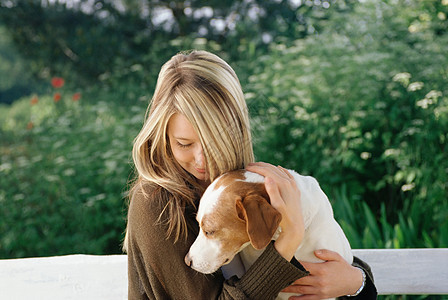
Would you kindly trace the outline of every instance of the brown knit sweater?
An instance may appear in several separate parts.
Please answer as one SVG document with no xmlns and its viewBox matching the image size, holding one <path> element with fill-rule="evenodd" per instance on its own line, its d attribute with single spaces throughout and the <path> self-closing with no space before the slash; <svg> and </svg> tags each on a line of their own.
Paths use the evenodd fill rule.
<svg viewBox="0 0 448 300">
<path fill-rule="evenodd" d="M 158 192 L 145 189 L 145 194 L 140 190 L 135 191 L 130 202 L 128 215 L 128 300 L 141 299 L 272 299 L 284 288 L 297 279 L 309 274 L 297 261 L 289 262 L 279 255 L 271 242 L 262 255 L 246 273 L 239 279 L 235 276 L 226 281 L 220 271 L 209 275 L 199 273 L 188 267 L 184 262 L 184 258 L 194 240 L 198 232 L 198 225 L 195 218 L 195 211 L 191 208 L 187 208 L 185 213 L 188 225 L 188 236 L 187 240 L 181 238 L 175 243 L 173 238 L 166 238 L 167 226 L 163 218 L 159 221 L 159 216 L 166 204 Z"/>
</svg>

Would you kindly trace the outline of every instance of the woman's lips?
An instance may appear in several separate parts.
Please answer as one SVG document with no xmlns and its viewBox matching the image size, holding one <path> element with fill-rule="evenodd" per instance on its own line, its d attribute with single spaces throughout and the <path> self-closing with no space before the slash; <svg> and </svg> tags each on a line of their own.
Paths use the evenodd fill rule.
<svg viewBox="0 0 448 300">
<path fill-rule="evenodd" d="M 195 166 L 196 171 L 199 173 L 204 173 L 207 171 L 204 169 L 196 168 Z"/>
</svg>

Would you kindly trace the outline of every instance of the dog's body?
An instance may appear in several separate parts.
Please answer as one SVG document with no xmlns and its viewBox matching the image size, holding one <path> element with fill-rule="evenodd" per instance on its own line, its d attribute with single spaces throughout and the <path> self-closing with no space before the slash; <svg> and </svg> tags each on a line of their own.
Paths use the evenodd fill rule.
<svg viewBox="0 0 448 300">
<path fill-rule="evenodd" d="M 224 174 L 215 180 L 206 190 L 200 201 L 197 218 L 201 229 L 199 234 L 185 258 L 186 263 L 194 269 L 203 273 L 212 273 L 222 266 L 224 273 L 228 276 L 239 273 L 233 263 L 226 266 L 238 252 L 246 271 L 261 254 L 263 250 L 281 229 L 278 226 L 282 216 L 269 204 L 269 198 L 264 186 L 264 177 L 248 171 L 239 170 Z M 295 254 L 296 260 L 308 262 L 323 262 L 314 255 L 314 250 L 321 249 L 327 249 L 340 253 L 351 265 L 353 258 L 349 243 L 338 223 L 334 219 L 331 204 L 317 182 L 313 177 L 299 175 L 295 171 L 290 171 L 296 182 L 301 194 L 301 203 L 305 229 L 305 236 Z"/>
</svg>

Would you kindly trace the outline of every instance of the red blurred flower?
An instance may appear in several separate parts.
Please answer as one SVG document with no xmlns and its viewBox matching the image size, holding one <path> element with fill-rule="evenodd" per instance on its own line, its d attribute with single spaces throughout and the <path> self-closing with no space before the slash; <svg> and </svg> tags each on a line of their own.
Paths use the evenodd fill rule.
<svg viewBox="0 0 448 300">
<path fill-rule="evenodd" d="M 78 93 L 73 94 L 72 99 L 74 101 L 78 101 L 81 97 L 81 93 L 77 92 Z"/>
<path fill-rule="evenodd" d="M 59 93 L 55 93 L 53 99 L 54 97 L 54 102 L 57 102 L 61 100 L 61 94 Z"/>
<path fill-rule="evenodd" d="M 53 77 L 51 80 L 51 85 L 55 88 L 59 88 L 63 86 L 65 82 L 63 78 L 59 77 Z"/>
<path fill-rule="evenodd" d="M 31 102 L 30 100 L 31 105 L 34 105 L 38 103 L 38 98 L 39 97 L 35 96 L 31 99 Z"/>
<path fill-rule="evenodd" d="M 27 130 L 31 130 L 34 126 L 33 122 L 29 121 L 31 122 L 28 122 L 27 126 Z"/>
</svg>

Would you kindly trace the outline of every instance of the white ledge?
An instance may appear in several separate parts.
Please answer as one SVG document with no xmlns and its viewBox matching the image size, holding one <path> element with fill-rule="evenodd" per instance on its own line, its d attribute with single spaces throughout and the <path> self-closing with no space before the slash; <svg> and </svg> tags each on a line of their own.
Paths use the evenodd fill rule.
<svg viewBox="0 0 448 300">
<path fill-rule="evenodd" d="M 66 256 L 0 260 L 0 299 L 12 299 L 16 300 L 27 299 L 45 300 L 58 299 L 71 300 L 69 299 L 116 300 L 127 299 L 127 256 L 123 255 L 102 256 L 84 255 L 70 255 Z"/>
<path fill-rule="evenodd" d="M 365 261 L 371 266 L 375 280 L 375 284 L 379 293 L 384 295 L 393 294 L 412 294 L 416 295 L 433 294 L 448 294 L 448 248 L 428 248 L 424 249 L 365 249 L 353 250 L 354 255 Z"/>
<path fill-rule="evenodd" d="M 120 300 L 127 299 L 127 255 L 98 256 L 90 255 L 68 255 L 54 257 L 11 259 L 0 260 L 0 299 L 12 299 L 16 300 L 35 299 L 49 300 L 53 299 L 112 300 Z M 379 294 L 433 294 L 448 295 L 448 248 L 441 248 L 437 249 L 361 249 L 353 250 L 354 255 L 365 261 L 371 266 Z"/>
</svg>

